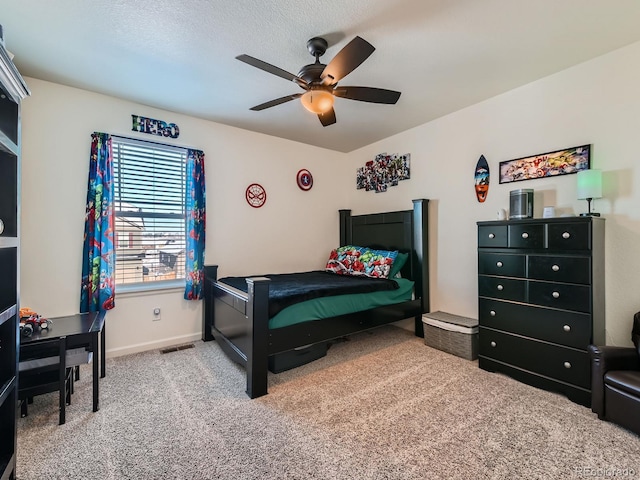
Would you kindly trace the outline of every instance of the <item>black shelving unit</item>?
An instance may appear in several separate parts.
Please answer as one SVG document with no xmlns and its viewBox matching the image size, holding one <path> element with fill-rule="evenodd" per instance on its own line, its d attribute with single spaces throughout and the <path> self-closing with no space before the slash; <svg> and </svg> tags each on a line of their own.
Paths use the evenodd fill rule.
<svg viewBox="0 0 640 480">
<path fill-rule="evenodd" d="M 16 479 L 16 432 L 18 373 L 17 369 L 19 345 L 19 271 L 20 199 L 20 101 L 30 94 L 25 83 L 13 63 L 4 46 L 1 25 L 0 28 L 0 480 Z"/>
</svg>

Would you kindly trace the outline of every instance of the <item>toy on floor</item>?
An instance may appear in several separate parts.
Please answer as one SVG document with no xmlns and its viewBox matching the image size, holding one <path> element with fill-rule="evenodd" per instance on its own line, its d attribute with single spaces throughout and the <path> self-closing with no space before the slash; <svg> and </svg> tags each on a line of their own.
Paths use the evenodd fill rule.
<svg viewBox="0 0 640 480">
<path fill-rule="evenodd" d="M 26 307 L 20 309 L 20 331 L 22 336 L 26 337 L 30 337 L 36 329 L 48 329 L 52 322 Z"/>
</svg>

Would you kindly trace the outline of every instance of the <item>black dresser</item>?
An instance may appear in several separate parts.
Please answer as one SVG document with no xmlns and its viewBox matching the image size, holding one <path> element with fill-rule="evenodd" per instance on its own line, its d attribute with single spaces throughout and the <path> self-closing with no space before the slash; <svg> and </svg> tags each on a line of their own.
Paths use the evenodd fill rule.
<svg viewBox="0 0 640 480">
<path fill-rule="evenodd" d="M 530 385 L 562 393 L 575 402 L 588 406 L 591 402 L 590 362 L 586 348 L 590 343 L 605 344 L 604 237 L 604 219 L 599 217 L 563 217 L 559 218 L 478 222 L 479 360 L 480 368 L 490 371 L 501 372 Z"/>
</svg>

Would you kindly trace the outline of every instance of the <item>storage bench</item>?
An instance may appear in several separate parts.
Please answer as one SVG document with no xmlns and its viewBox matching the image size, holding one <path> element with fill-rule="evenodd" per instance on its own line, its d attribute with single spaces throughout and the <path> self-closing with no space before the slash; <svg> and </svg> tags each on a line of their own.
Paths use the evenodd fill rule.
<svg viewBox="0 0 640 480">
<path fill-rule="evenodd" d="M 422 320 L 424 328 L 424 339 L 426 345 L 469 360 L 476 360 L 478 355 L 478 320 L 444 312 L 438 311 L 424 314 Z"/>
</svg>

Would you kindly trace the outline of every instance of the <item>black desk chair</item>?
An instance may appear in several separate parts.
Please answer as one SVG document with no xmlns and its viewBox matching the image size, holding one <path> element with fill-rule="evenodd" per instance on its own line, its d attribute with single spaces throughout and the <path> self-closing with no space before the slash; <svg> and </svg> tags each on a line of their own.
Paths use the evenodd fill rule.
<svg viewBox="0 0 640 480">
<path fill-rule="evenodd" d="M 622 426 L 640 435 L 640 311 L 634 315 L 632 337 L 635 347 L 598 346 L 590 345 L 589 349 L 592 365 L 592 411 L 598 414 L 599 419 L 610 421 Z"/>
<path fill-rule="evenodd" d="M 70 404 L 73 378 L 72 369 L 66 366 L 66 337 L 59 338 L 21 345 L 20 352 L 18 391 L 18 397 L 21 402 L 21 416 L 24 417 L 28 415 L 27 404 L 31 402 L 34 396 L 57 391 L 59 392 L 59 424 L 65 424 L 65 413 L 66 405 Z"/>
</svg>

